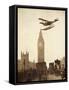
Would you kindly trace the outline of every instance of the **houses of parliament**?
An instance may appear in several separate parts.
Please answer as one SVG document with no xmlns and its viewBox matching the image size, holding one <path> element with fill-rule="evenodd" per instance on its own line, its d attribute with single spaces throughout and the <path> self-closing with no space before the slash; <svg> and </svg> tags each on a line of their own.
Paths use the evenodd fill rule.
<svg viewBox="0 0 69 90">
<path fill-rule="evenodd" d="M 18 80 L 19 82 L 34 81 L 46 80 L 50 80 L 52 78 L 49 78 L 51 74 L 54 75 L 54 73 L 58 75 L 60 75 L 61 71 L 60 73 L 60 69 L 63 70 L 63 73 L 65 68 L 64 64 L 65 63 L 61 64 L 60 60 L 56 59 L 55 61 L 55 65 L 54 66 L 54 62 L 50 63 L 49 64 L 49 68 L 47 68 L 47 67 L 44 56 L 45 54 L 44 49 L 45 45 L 44 40 L 42 35 L 42 31 L 40 30 L 37 43 L 37 51 L 38 53 L 37 57 L 38 55 L 38 60 L 36 61 L 38 61 L 36 64 L 33 60 L 33 62 L 30 62 L 29 57 L 29 52 L 23 53 L 25 52 L 21 52 L 21 60 L 18 60 Z M 59 78 L 62 79 L 62 76 Z M 64 76 L 63 77 L 64 79 Z"/>
</svg>

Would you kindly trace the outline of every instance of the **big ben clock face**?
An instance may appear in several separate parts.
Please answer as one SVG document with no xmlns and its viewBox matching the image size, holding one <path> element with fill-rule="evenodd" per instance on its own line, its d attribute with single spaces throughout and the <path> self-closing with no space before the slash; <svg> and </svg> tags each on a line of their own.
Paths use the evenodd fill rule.
<svg viewBox="0 0 69 90">
<path fill-rule="evenodd" d="M 39 43 L 39 47 L 42 47 L 42 43 L 40 41 Z"/>
</svg>

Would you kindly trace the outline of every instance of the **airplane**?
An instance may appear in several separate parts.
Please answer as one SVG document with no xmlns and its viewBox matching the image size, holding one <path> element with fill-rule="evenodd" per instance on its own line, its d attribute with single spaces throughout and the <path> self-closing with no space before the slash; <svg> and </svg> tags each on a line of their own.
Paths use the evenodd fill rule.
<svg viewBox="0 0 69 90">
<path fill-rule="evenodd" d="M 54 27 L 54 25 L 51 25 L 43 29 L 40 30 L 45 30 L 45 31 L 50 29 Z"/>
<path fill-rule="evenodd" d="M 45 26 L 51 25 L 56 22 L 60 20 L 56 19 L 54 21 L 50 21 L 40 18 L 39 19 L 39 20 L 43 21 L 39 23 Z"/>
</svg>

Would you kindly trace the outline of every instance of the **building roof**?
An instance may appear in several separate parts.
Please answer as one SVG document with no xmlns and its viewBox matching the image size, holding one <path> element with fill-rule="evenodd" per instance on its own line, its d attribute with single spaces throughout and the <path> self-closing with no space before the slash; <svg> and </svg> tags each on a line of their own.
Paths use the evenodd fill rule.
<svg viewBox="0 0 69 90">
<path fill-rule="evenodd" d="M 41 29 L 39 33 L 38 41 L 44 41 Z"/>
</svg>

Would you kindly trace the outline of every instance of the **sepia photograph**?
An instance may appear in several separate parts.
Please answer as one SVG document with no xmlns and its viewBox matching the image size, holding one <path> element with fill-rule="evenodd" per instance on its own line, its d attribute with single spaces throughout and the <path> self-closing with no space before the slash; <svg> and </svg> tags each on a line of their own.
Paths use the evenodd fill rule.
<svg viewBox="0 0 69 90">
<path fill-rule="evenodd" d="M 66 75 L 67 75 L 66 71 L 67 69 L 66 64 L 67 60 L 65 52 L 66 52 L 65 35 L 65 27 L 66 29 L 65 22 L 66 22 L 65 15 L 65 10 L 58 9 L 50 9 L 28 8 L 17 8 L 17 18 L 18 22 L 17 23 L 18 32 L 17 39 L 18 37 L 17 45 L 18 43 L 17 62 L 17 82 L 23 82 L 21 83 L 27 82 L 31 82 L 46 81 L 44 82 L 53 81 L 63 81 L 67 79 Z"/>
</svg>

